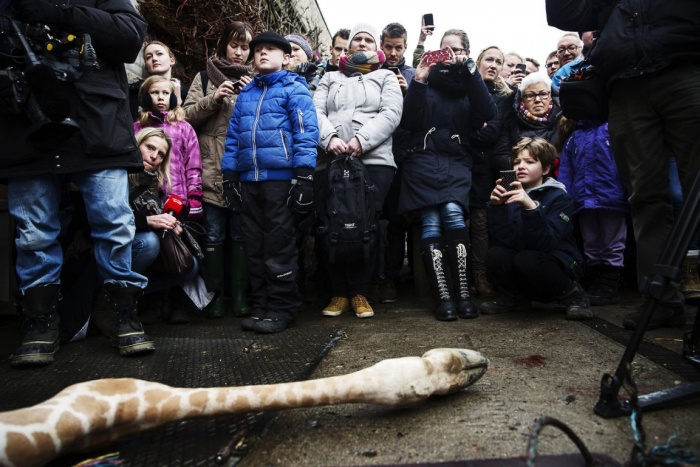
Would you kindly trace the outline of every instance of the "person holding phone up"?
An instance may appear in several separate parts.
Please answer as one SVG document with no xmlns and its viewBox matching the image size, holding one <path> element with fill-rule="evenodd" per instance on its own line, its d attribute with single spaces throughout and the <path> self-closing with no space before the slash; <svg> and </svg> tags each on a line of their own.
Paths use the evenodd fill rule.
<svg viewBox="0 0 700 467">
<path fill-rule="evenodd" d="M 494 300 L 480 304 L 480 312 L 487 315 L 529 310 L 531 300 L 542 302 L 557 301 L 566 307 L 566 320 L 586 320 L 594 318 L 589 301 L 584 290 L 578 282 L 583 275 L 583 259 L 575 241 L 572 220 L 574 212 L 573 202 L 562 184 L 551 176 L 557 152 L 553 145 L 541 138 L 522 138 L 513 149 L 511 160 L 516 177 L 515 181 L 506 183 L 501 177 L 492 191 L 487 209 L 489 230 L 493 244 L 486 257 L 486 268 L 489 279 L 500 287 L 502 295 Z"/>
<path fill-rule="evenodd" d="M 439 320 L 450 321 L 459 318 L 475 318 L 479 315 L 470 298 L 468 271 L 469 236 L 467 226 L 474 149 L 470 147 L 468 136 L 496 116 L 497 109 L 482 78 L 476 69 L 476 64 L 469 57 L 469 40 L 465 31 L 452 29 L 446 32 L 441 41 L 440 48 L 449 52 L 440 63 L 433 62 L 433 57 L 441 55 L 430 52 L 423 55 L 405 97 L 401 126 L 410 132 L 407 154 L 404 160 L 398 214 L 413 212 L 420 216 L 422 223 L 421 252 L 429 278 L 439 297 L 434 316 Z M 448 267 L 452 270 L 452 275 L 445 275 Z"/>
</svg>

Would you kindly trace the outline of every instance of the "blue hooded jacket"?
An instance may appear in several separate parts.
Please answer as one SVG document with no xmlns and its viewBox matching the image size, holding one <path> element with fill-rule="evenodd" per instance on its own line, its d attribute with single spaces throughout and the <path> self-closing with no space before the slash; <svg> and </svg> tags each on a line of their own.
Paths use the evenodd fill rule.
<svg viewBox="0 0 700 467">
<path fill-rule="evenodd" d="M 255 182 L 275 180 L 292 180 L 295 169 L 307 169 L 314 170 L 316 163 L 317 146 L 319 137 L 317 117 L 315 108 L 304 78 L 293 72 L 283 70 L 267 75 L 258 75 L 243 89 L 237 99 L 227 133 L 222 164 L 222 173 L 240 173 L 240 180 L 246 182 Z"/>
</svg>

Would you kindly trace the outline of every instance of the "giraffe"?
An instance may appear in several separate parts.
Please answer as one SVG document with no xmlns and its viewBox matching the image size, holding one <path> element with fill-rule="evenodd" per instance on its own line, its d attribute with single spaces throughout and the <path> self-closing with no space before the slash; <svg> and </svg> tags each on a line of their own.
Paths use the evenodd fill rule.
<svg viewBox="0 0 700 467">
<path fill-rule="evenodd" d="M 383 360 L 372 366 L 346 375 L 297 382 L 251 386 L 214 388 L 177 388 L 154 382 L 129 378 L 93 380 L 69 386 L 51 398 L 31 407 L 0 413 L 0 465 L 14 467 L 41 466 L 62 454 L 107 444 L 125 436 L 177 421 L 200 417 L 350 403 L 366 403 L 390 406 L 400 406 L 414 404 L 431 396 L 454 393 L 478 381 L 488 369 L 488 360 L 479 352 L 467 349 L 433 349 L 418 357 L 407 357 Z"/>
</svg>

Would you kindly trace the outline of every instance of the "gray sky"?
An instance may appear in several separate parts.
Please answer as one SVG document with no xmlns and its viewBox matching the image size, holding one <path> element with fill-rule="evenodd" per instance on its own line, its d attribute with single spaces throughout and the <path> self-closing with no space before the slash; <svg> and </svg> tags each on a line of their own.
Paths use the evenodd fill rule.
<svg viewBox="0 0 700 467">
<path fill-rule="evenodd" d="M 392 22 L 399 22 L 407 29 L 409 54 L 415 47 L 419 35 L 422 13 L 433 13 L 436 28 L 435 34 L 426 41 L 426 48 L 430 50 L 439 48 L 439 41 L 443 33 L 448 29 L 457 28 L 467 31 L 471 44 L 471 54 L 475 59 L 480 50 L 488 46 L 497 45 L 505 52 L 514 51 L 524 56 L 534 57 L 543 64 L 547 55 L 556 48 L 557 41 L 564 32 L 546 25 L 545 0 L 428 0 L 352 0 L 348 1 L 330 0 L 316 0 L 319 6 L 332 35 L 339 29 L 343 27 L 350 29 L 357 23 L 370 23 L 380 32 L 383 27 Z"/>
</svg>

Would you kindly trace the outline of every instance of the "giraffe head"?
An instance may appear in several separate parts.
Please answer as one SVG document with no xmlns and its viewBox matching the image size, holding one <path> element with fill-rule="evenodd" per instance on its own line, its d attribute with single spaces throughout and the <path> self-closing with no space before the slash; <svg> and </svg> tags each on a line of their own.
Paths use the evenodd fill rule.
<svg viewBox="0 0 700 467">
<path fill-rule="evenodd" d="M 433 387 L 438 388 L 434 393 L 442 395 L 454 393 L 471 385 L 480 379 L 485 373 L 488 368 L 489 360 L 479 352 L 468 349 L 453 349 L 442 348 L 429 350 L 421 358 L 431 366 L 430 378 L 435 379 Z"/>
</svg>

